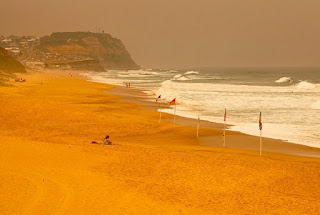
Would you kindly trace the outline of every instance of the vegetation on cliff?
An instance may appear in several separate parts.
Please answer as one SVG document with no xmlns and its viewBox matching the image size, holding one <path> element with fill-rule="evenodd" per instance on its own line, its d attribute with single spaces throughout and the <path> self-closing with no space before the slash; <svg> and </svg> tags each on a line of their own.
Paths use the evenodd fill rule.
<svg viewBox="0 0 320 215">
<path fill-rule="evenodd" d="M 11 56 L 8 53 L 5 49 L 0 47 L 0 73 L 12 74 L 13 73 L 22 73 L 26 72 L 26 71 L 22 64 Z"/>
<path fill-rule="evenodd" d="M 67 64 L 73 68 L 78 69 L 82 69 L 86 67 L 93 68 L 93 70 L 99 70 L 99 68 L 114 69 L 137 69 L 139 67 L 132 59 L 129 53 L 126 49 L 121 40 L 114 38 L 109 34 L 103 33 L 81 32 L 60 32 L 56 33 L 53 33 L 49 36 L 45 36 L 40 39 L 40 45 L 36 47 L 36 51 L 47 54 L 46 64 Z"/>
<path fill-rule="evenodd" d="M 26 71 L 24 67 L 23 67 L 21 63 L 8 54 L 7 50 L 3 49 L 5 48 L 0 47 L 0 86 L 10 86 L 6 83 L 9 79 L 10 78 L 14 78 L 15 76 L 14 72 L 15 73 L 25 73 Z"/>
</svg>

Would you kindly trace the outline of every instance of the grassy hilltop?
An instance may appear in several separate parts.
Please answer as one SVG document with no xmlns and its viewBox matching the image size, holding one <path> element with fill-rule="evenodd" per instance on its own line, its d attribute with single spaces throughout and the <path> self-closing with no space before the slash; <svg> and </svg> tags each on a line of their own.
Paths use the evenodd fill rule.
<svg viewBox="0 0 320 215">
<path fill-rule="evenodd" d="M 22 64 L 11 56 L 8 53 L 5 49 L 0 47 L 0 71 L 3 73 L 11 74 L 12 73 L 22 73 L 26 72 L 26 71 Z"/>
<path fill-rule="evenodd" d="M 0 47 L 0 86 L 5 85 L 4 82 L 7 78 L 11 77 L 11 78 L 16 76 L 12 73 L 25 73 L 26 71 L 22 64 L 11 56 L 8 53 L 5 49 Z"/>
<path fill-rule="evenodd" d="M 81 32 L 56 32 L 58 33 L 53 33 L 49 36 L 45 36 L 40 39 L 40 45 L 34 48 L 38 54 L 46 55 L 45 63 L 49 65 L 51 64 L 64 66 L 67 65 L 74 69 L 81 69 L 100 70 L 104 68 L 109 69 L 137 69 L 139 67 L 132 59 L 129 53 L 126 49 L 121 40 L 114 38 L 109 34 L 103 33 Z"/>
</svg>

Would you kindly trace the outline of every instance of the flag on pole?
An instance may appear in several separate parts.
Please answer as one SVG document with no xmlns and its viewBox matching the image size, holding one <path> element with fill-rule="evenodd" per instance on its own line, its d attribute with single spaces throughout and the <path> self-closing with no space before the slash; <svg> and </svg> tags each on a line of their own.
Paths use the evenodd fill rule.
<svg viewBox="0 0 320 215">
<path fill-rule="evenodd" d="M 176 114 L 176 98 L 175 98 L 168 104 L 171 105 L 169 106 L 174 105 L 174 126 L 175 128 Z"/>
<path fill-rule="evenodd" d="M 157 103 L 160 99 L 161 101 L 161 95 L 159 95 L 156 100 Z"/>
<path fill-rule="evenodd" d="M 259 117 L 259 122 L 260 136 L 260 155 L 262 155 L 262 124 L 261 115 L 261 111 Z"/>
<path fill-rule="evenodd" d="M 262 124 L 261 117 L 261 113 L 260 111 L 259 122 L 259 129 L 262 130 Z"/>
<path fill-rule="evenodd" d="M 226 107 L 225 109 L 224 118 L 224 122 L 226 122 L 226 118 L 227 114 Z"/>
<path fill-rule="evenodd" d="M 175 105 L 176 103 L 176 98 L 175 98 L 168 104 L 171 105 Z"/>
<path fill-rule="evenodd" d="M 161 93 L 156 100 L 156 102 L 160 101 L 159 104 L 159 124 L 161 121 Z"/>
</svg>

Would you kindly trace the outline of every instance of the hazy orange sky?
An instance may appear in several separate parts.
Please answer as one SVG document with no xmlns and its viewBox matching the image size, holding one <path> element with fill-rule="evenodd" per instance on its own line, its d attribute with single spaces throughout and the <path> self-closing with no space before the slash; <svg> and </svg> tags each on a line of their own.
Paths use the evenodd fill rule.
<svg viewBox="0 0 320 215">
<path fill-rule="evenodd" d="M 320 0 L 1 0 L 0 9 L 0 35 L 33 35 L 40 36 L 58 31 L 95 31 L 97 26 L 114 36 L 122 40 L 136 62 L 144 67 L 181 67 L 204 66 L 320 66 Z"/>
</svg>

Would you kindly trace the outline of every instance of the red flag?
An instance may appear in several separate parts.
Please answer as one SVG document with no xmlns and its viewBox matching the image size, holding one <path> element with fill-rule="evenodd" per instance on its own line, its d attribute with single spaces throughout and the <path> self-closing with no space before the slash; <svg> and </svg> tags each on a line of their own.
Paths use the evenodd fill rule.
<svg viewBox="0 0 320 215">
<path fill-rule="evenodd" d="M 168 104 L 171 105 L 175 105 L 176 103 L 176 98 L 175 98 Z"/>
<path fill-rule="evenodd" d="M 261 117 L 261 113 L 260 111 L 259 122 L 259 129 L 262 130 L 262 124 Z"/>
<path fill-rule="evenodd" d="M 224 120 L 226 123 L 226 118 L 227 112 L 225 107 Z"/>
</svg>

